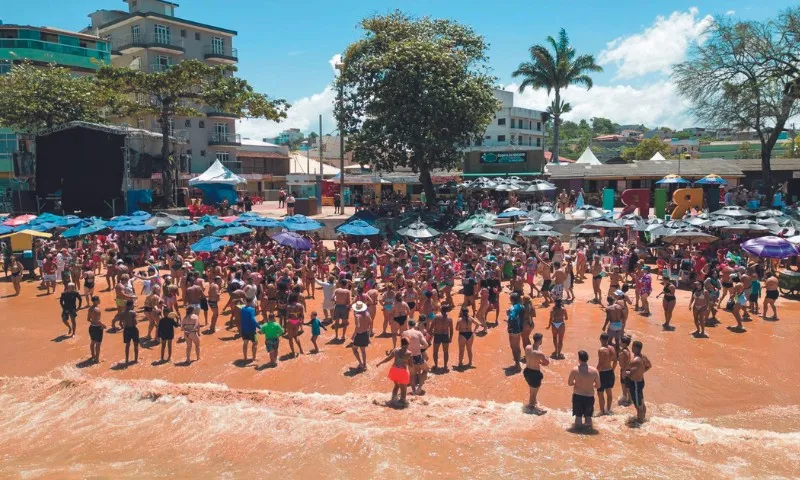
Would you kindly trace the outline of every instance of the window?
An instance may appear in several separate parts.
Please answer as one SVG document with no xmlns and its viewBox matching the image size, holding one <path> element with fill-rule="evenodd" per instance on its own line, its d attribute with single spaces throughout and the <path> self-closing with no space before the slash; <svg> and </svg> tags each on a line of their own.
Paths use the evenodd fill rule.
<svg viewBox="0 0 800 480">
<path fill-rule="evenodd" d="M 191 128 L 191 120 L 189 119 L 185 119 L 184 126 L 187 128 Z"/>
<path fill-rule="evenodd" d="M 192 155 L 192 151 L 193 150 L 189 149 L 186 151 L 186 155 Z"/>
<path fill-rule="evenodd" d="M 506 124 L 506 120 L 505 118 L 501 118 L 499 119 L 498 120 L 498 125 L 504 125 Z"/>
<path fill-rule="evenodd" d="M 201 34 L 199 32 L 195 32 L 195 40 L 200 41 L 201 39 Z"/>
<path fill-rule="evenodd" d="M 212 37 L 212 53 L 217 54 L 225 54 L 225 50 L 224 39 L 220 37 Z"/>
<path fill-rule="evenodd" d="M 516 120 L 512 118 L 511 121 L 511 128 L 515 128 L 516 124 Z"/>
<path fill-rule="evenodd" d="M 497 140 L 500 142 L 504 142 L 506 140 L 505 135 L 498 135 Z"/>
<path fill-rule="evenodd" d="M 485 138 L 487 140 L 491 140 L 492 137 L 490 135 L 486 135 Z"/>
<path fill-rule="evenodd" d="M 206 151 L 205 150 L 201 150 L 200 152 L 200 156 L 203 157 L 207 156 L 206 155 Z"/>
<path fill-rule="evenodd" d="M 536 142 L 536 146 L 539 147 L 541 146 L 541 138 L 537 138 Z"/>
<path fill-rule="evenodd" d="M 181 29 L 180 31 L 180 35 L 182 38 L 186 38 L 187 36 L 187 31 L 185 29 Z"/>
<path fill-rule="evenodd" d="M 221 161 L 219 162 L 225 163 L 229 161 L 230 157 L 228 152 L 216 152 L 216 160 Z"/>
<path fill-rule="evenodd" d="M 170 27 L 166 25 L 156 24 L 154 25 L 155 35 L 155 43 L 162 44 L 170 44 L 171 40 Z"/>
<path fill-rule="evenodd" d="M 204 120 L 199 120 L 198 124 L 199 128 L 203 129 L 205 128 L 205 124 Z"/>
<path fill-rule="evenodd" d="M 131 38 L 133 42 L 138 42 L 140 38 L 140 34 L 139 25 L 132 25 L 131 28 Z"/>
<path fill-rule="evenodd" d="M 169 134 L 170 136 L 174 136 L 175 130 L 175 122 L 173 118 L 169 119 Z"/>
<path fill-rule="evenodd" d="M 215 123 L 214 127 L 214 131 L 215 135 L 221 138 L 227 137 L 228 131 L 228 127 L 227 123 Z"/>
<path fill-rule="evenodd" d="M 537 130 L 541 130 L 541 122 L 537 122 Z"/>
</svg>

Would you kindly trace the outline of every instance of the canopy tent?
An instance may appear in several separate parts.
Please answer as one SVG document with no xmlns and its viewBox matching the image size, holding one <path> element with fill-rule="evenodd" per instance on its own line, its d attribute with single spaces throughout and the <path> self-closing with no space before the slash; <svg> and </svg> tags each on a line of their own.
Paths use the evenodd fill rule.
<svg viewBox="0 0 800 480">
<path fill-rule="evenodd" d="M 237 196 L 235 188 L 237 184 L 247 183 L 247 180 L 235 174 L 227 168 L 217 159 L 204 173 L 199 176 L 189 180 L 189 185 L 203 190 L 203 201 L 207 204 L 216 204 L 226 199 L 232 204 L 237 202 Z"/>
<path fill-rule="evenodd" d="M 599 165 L 603 165 L 596 157 L 593 153 L 590 148 L 587 148 L 575 163 L 578 164 Z"/>
<path fill-rule="evenodd" d="M 52 234 L 30 230 L 25 230 L 21 231 L 0 236 L 0 238 L 9 238 L 12 252 L 21 252 L 27 250 L 32 250 L 33 242 L 34 238 L 51 238 Z"/>
<path fill-rule="evenodd" d="M 660 152 L 656 152 L 651 158 L 650 160 L 666 160 L 666 159 Z"/>
</svg>

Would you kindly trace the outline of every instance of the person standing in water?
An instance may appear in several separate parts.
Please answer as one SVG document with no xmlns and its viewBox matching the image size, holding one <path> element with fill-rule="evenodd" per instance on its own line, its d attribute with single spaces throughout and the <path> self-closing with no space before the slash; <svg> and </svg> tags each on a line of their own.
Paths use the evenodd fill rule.
<svg viewBox="0 0 800 480">
<path fill-rule="evenodd" d="M 662 305 L 664 312 L 665 321 L 662 325 L 663 329 L 669 331 L 675 329 L 670 325 L 672 316 L 676 303 L 676 295 L 675 297 L 676 287 L 671 282 L 670 278 L 666 278 L 663 290 L 656 298 L 657 298 L 663 295 L 663 300 Z"/>
<path fill-rule="evenodd" d="M 200 339 L 199 334 L 200 330 L 199 319 L 195 312 L 195 309 L 193 305 L 189 305 L 186 310 L 186 314 L 181 323 L 181 327 L 183 331 L 186 344 L 186 364 L 190 364 L 192 360 L 190 360 L 192 345 L 194 345 L 198 362 L 200 359 Z"/>
<path fill-rule="evenodd" d="M 621 346 L 617 356 L 620 370 L 621 391 L 621 395 L 618 401 L 618 405 L 631 405 L 630 394 L 627 384 L 626 370 L 631 360 L 631 353 L 629 349 L 631 338 L 629 335 L 624 335 L 622 339 Z"/>
<path fill-rule="evenodd" d="M 351 346 L 353 353 L 356 358 L 358 363 L 357 370 L 362 371 L 367 369 L 367 364 L 366 349 L 370 343 L 370 332 L 372 320 L 368 311 L 368 307 L 364 301 L 357 301 L 352 307 L 354 314 L 354 332 L 351 341 Z"/>
<path fill-rule="evenodd" d="M 646 406 L 644 401 L 643 390 L 645 385 L 644 376 L 645 372 L 649 371 L 652 365 L 648 358 L 642 354 L 643 343 L 639 340 L 633 342 L 632 346 L 633 358 L 625 371 L 632 402 L 636 409 L 638 422 L 643 423 L 646 418 Z"/>
<path fill-rule="evenodd" d="M 408 350 L 409 342 L 406 338 L 402 338 L 400 344 L 400 348 L 391 350 L 383 360 L 377 364 L 378 367 L 391 360 L 394 360 L 393 364 L 387 377 L 394 382 L 390 404 L 393 406 L 398 406 L 403 407 L 407 405 L 406 396 L 407 388 L 410 381 L 409 367 L 411 360 L 411 354 Z M 400 396 L 399 403 L 397 397 L 399 391 Z"/>
<path fill-rule="evenodd" d="M 556 301 L 550 313 L 550 320 L 547 329 L 551 329 L 552 333 L 554 346 L 554 351 L 550 357 L 554 359 L 564 359 L 564 356 L 562 352 L 567 320 L 568 320 L 568 315 L 566 309 L 564 309 L 561 301 Z"/>
<path fill-rule="evenodd" d="M 465 304 L 460 311 L 460 316 L 456 323 L 456 329 L 459 334 L 458 342 L 459 344 L 459 360 L 458 367 L 463 369 L 463 361 L 465 350 L 466 350 L 468 361 L 467 367 L 472 367 L 473 359 L 473 354 L 472 349 L 474 338 L 473 325 L 481 326 L 477 320 L 469 315 L 469 309 Z"/>
<path fill-rule="evenodd" d="M 615 348 L 609 344 L 609 335 L 605 332 L 600 335 L 600 340 L 601 346 L 598 351 L 598 362 L 597 369 L 599 373 L 600 381 L 600 386 L 597 390 L 601 415 L 607 414 L 611 414 L 611 407 L 613 396 L 612 390 L 615 384 L 615 369 L 617 365 L 617 353 Z"/>
<path fill-rule="evenodd" d="M 777 278 L 773 272 L 768 272 L 764 283 L 765 291 L 765 297 L 763 303 L 763 318 L 765 319 L 778 320 L 777 310 L 775 302 L 779 297 L 778 285 L 779 283 Z M 768 317 L 768 308 L 771 307 L 773 311 L 773 317 Z"/>
<path fill-rule="evenodd" d="M 529 344 L 525 348 L 526 367 L 522 373 L 528 386 L 530 395 L 527 407 L 535 414 L 540 415 L 545 414 L 547 410 L 539 408 L 537 400 L 538 391 L 542 383 L 543 375 L 540 370 L 540 367 L 549 365 L 549 360 L 539 349 L 542 343 L 543 335 L 537 332 L 533 336 L 533 345 Z"/>
<path fill-rule="evenodd" d="M 136 314 L 134 310 L 134 300 L 127 300 L 125 304 L 124 310 L 116 315 L 115 319 L 112 323 L 112 329 L 114 323 L 118 321 L 122 327 L 123 331 L 123 341 L 125 345 L 125 363 L 130 364 L 129 355 L 131 342 L 134 346 L 134 359 L 133 363 L 138 363 L 139 343 L 139 330 L 137 324 Z"/>
<path fill-rule="evenodd" d="M 520 337 L 523 327 L 524 308 L 520 302 L 520 295 L 515 292 L 510 295 L 511 306 L 507 312 L 507 330 L 510 348 L 514 364 L 511 368 L 517 371 L 520 369 Z"/>
<path fill-rule="evenodd" d="M 64 292 L 60 295 L 59 302 L 62 309 L 61 317 L 64 324 L 67 326 L 68 330 L 67 336 L 71 337 L 75 335 L 76 331 L 76 324 L 77 312 L 82 306 L 82 296 L 77 292 L 75 283 L 68 283 Z"/>
<path fill-rule="evenodd" d="M 106 325 L 101 322 L 100 298 L 96 296 L 91 297 L 91 298 L 91 305 L 88 310 L 87 320 L 90 324 L 89 328 L 90 344 L 91 359 L 93 363 L 100 363 L 100 350 L 104 332 Z"/>
<path fill-rule="evenodd" d="M 259 326 L 256 317 L 256 311 L 254 307 L 248 304 L 241 308 L 241 326 L 243 361 L 247 362 L 248 358 L 248 346 L 252 352 L 252 361 L 255 362 L 257 353 L 257 333 Z"/>
<path fill-rule="evenodd" d="M 594 410 L 594 395 L 595 389 L 599 388 L 601 384 L 599 373 L 595 368 L 588 365 L 589 356 L 586 351 L 580 350 L 578 354 L 579 365 L 573 368 L 570 373 L 568 379 L 568 385 L 573 387 L 572 404 L 572 413 L 575 418 L 574 425 L 574 429 L 582 429 L 584 425 L 590 429 L 592 428 L 592 418 Z"/>
<path fill-rule="evenodd" d="M 422 331 L 417 328 L 417 323 L 413 320 L 408 320 L 409 329 L 402 333 L 402 339 L 408 341 L 412 362 L 410 367 L 412 395 L 424 395 L 423 386 L 427 377 L 428 367 L 424 356 L 423 351 L 430 346 Z"/>
<path fill-rule="evenodd" d="M 284 331 L 280 324 L 276 322 L 275 314 L 270 313 L 268 317 L 268 322 L 261 326 L 261 333 L 265 335 L 265 347 L 267 352 L 270 357 L 270 362 L 266 365 L 273 367 L 277 366 L 277 362 L 280 340 L 281 336 L 283 335 Z"/>
</svg>

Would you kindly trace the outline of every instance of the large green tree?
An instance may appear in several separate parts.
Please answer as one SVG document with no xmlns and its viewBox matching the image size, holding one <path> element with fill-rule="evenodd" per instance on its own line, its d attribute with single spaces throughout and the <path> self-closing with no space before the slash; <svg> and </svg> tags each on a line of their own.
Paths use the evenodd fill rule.
<svg viewBox="0 0 800 480">
<path fill-rule="evenodd" d="M 160 71 L 147 72 L 124 67 L 103 66 L 96 75 L 99 84 L 122 95 L 110 105 L 115 114 L 124 117 L 155 117 L 159 123 L 162 136 L 162 179 L 165 197 L 169 205 L 175 205 L 174 189 L 177 170 L 175 161 L 169 154 L 170 121 L 179 116 L 185 117 L 200 116 L 204 107 L 242 117 L 264 118 L 275 121 L 285 118 L 288 105 L 284 100 L 276 100 L 254 91 L 247 81 L 233 76 L 237 70 L 235 66 L 210 66 L 199 60 L 187 60 Z"/>
<path fill-rule="evenodd" d="M 575 49 L 570 44 L 566 31 L 562 27 L 557 40 L 550 36 L 546 39 L 552 51 L 546 45 L 533 45 L 530 49 L 530 60 L 520 64 L 516 70 L 512 73 L 513 77 L 521 77 L 522 81 L 519 87 L 520 93 L 529 87 L 536 89 L 546 89 L 548 95 L 554 91 L 554 98 L 548 110 L 553 119 L 554 133 L 552 151 L 553 159 L 557 162 L 559 155 L 559 132 L 561 120 L 561 116 L 571 110 L 570 104 L 564 102 L 561 98 L 561 90 L 567 88 L 571 85 L 581 85 L 589 89 L 594 85 L 589 73 L 594 72 L 602 72 L 602 67 L 596 64 L 593 55 L 583 55 L 577 56 Z"/>
<path fill-rule="evenodd" d="M 692 48 L 688 60 L 673 67 L 673 77 L 680 93 L 692 103 L 694 113 L 698 119 L 711 125 L 754 130 L 758 135 L 764 184 L 771 189 L 771 156 L 773 149 L 789 118 L 798 113 L 800 91 L 800 6 L 783 12 L 778 18 L 766 21 L 736 21 L 723 17 L 715 19 L 706 33 L 706 41 Z"/>
<path fill-rule="evenodd" d="M 365 35 L 347 48 L 342 60 L 342 67 L 335 83 L 342 100 L 337 103 L 335 112 L 344 133 L 348 136 L 347 146 L 359 163 L 372 165 L 378 170 L 391 170 L 398 166 L 409 167 L 418 173 L 429 203 L 436 199 L 430 172 L 437 168 L 451 168 L 459 166 L 462 160 L 462 149 L 481 137 L 499 105 L 492 92 L 494 80 L 487 72 L 486 42 L 470 28 L 449 20 L 410 17 L 398 12 L 366 18 L 360 23 Z"/>
<path fill-rule="evenodd" d="M 108 99 L 108 94 L 88 77 L 74 76 L 68 69 L 52 65 L 38 66 L 28 62 L 23 62 L 13 66 L 10 72 L 0 76 L 0 126 L 33 134 L 37 131 L 72 121 L 102 122 L 101 112 Z"/>
<path fill-rule="evenodd" d="M 635 160 L 648 160 L 652 158 L 655 153 L 661 153 L 665 158 L 669 158 L 670 151 L 670 147 L 668 143 L 656 136 L 640 141 L 635 147 L 624 147 L 621 152 L 620 157 L 629 162 Z"/>
</svg>

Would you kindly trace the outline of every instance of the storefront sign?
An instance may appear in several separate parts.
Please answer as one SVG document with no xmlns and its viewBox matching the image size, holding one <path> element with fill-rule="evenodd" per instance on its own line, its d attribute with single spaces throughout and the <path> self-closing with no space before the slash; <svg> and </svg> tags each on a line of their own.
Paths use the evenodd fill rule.
<svg viewBox="0 0 800 480">
<path fill-rule="evenodd" d="M 524 152 L 488 152 L 480 154 L 480 164 L 497 164 L 520 163 L 524 163 L 526 160 L 526 156 Z"/>
<path fill-rule="evenodd" d="M 313 185 L 316 183 L 317 177 L 313 175 L 303 174 L 287 174 L 286 179 L 287 185 Z"/>
</svg>

